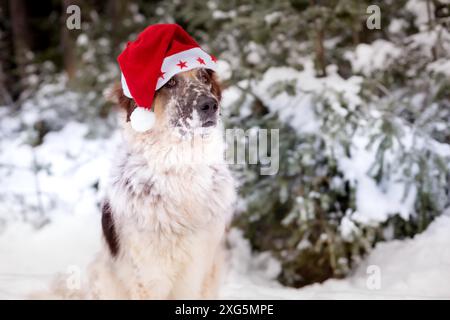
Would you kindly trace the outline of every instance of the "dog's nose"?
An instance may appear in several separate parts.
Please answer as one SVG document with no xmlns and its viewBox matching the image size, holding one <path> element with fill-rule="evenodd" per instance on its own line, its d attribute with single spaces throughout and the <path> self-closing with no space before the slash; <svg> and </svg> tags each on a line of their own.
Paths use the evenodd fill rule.
<svg viewBox="0 0 450 320">
<path fill-rule="evenodd" d="M 209 117 L 215 114 L 218 109 L 218 105 L 217 100 L 211 97 L 201 97 L 198 102 L 197 104 L 197 108 L 200 114 L 204 116 L 205 117 Z"/>
</svg>

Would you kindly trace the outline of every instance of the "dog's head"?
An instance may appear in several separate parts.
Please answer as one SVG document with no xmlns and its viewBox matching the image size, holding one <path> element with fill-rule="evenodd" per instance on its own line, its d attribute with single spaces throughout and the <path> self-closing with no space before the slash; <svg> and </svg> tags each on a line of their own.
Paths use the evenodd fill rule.
<svg viewBox="0 0 450 320">
<path fill-rule="evenodd" d="M 176 74 L 162 87 L 155 94 L 152 109 L 154 110 L 156 118 L 155 130 L 172 129 L 183 136 L 194 133 L 197 130 L 204 132 L 213 129 L 218 125 L 220 108 L 219 106 L 221 98 L 221 88 L 214 72 L 208 69 L 199 68 Z M 131 114 L 136 107 L 134 101 L 124 96 L 121 89 L 116 91 L 120 105 L 126 112 L 128 121 Z"/>
</svg>

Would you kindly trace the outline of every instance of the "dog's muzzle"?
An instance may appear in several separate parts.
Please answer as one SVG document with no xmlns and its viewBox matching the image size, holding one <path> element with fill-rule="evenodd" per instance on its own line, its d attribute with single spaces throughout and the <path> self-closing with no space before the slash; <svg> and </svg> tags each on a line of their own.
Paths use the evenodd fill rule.
<svg viewBox="0 0 450 320">
<path fill-rule="evenodd" d="M 216 125 L 217 121 L 218 101 L 212 97 L 206 96 L 200 98 L 196 106 L 196 108 L 200 116 L 200 119 L 202 123 L 202 127 L 210 127 Z"/>
</svg>

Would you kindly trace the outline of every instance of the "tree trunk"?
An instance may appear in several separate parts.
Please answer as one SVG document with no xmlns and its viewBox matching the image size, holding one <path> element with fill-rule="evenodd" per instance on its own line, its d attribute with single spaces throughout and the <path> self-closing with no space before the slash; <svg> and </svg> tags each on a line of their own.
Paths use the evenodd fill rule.
<svg viewBox="0 0 450 320">
<path fill-rule="evenodd" d="M 323 28 L 319 28 L 316 32 L 315 46 L 316 56 L 317 68 L 319 72 L 318 76 L 323 77 L 327 76 L 326 72 L 325 51 L 323 42 L 324 40 L 324 32 Z"/>
<path fill-rule="evenodd" d="M 23 0 L 9 0 L 9 5 L 11 20 L 11 25 L 13 41 L 14 53 L 14 61 L 17 66 L 18 74 L 20 82 L 22 82 L 26 75 L 25 69 L 27 62 L 27 53 L 30 49 L 30 41 L 29 32 L 27 24 L 27 15 L 25 1 Z"/>
<path fill-rule="evenodd" d="M 8 67 L 11 62 L 10 60 L 11 54 L 11 44 L 10 37 L 8 37 L 9 32 L 5 30 L 5 31 L 0 33 L 0 105 L 12 105 L 13 103 L 12 95 L 10 92 L 10 85 L 13 81 L 12 77 L 6 74 L 5 70 L 8 70 Z M 8 0 L 0 0 L 0 20 L 3 21 L 2 26 L 8 22 L 9 22 L 9 18 L 5 8 L 8 8 Z"/>
<path fill-rule="evenodd" d="M 354 47 L 356 47 L 360 42 L 360 21 L 358 18 L 354 18 L 352 22 L 352 42 Z"/>
<path fill-rule="evenodd" d="M 316 68 L 318 72 L 318 77 L 325 77 L 326 75 L 325 49 L 324 48 L 324 23 L 319 19 L 324 19 L 324 17 L 319 17 L 315 16 L 315 37 L 314 41 L 315 51 L 315 58 Z M 309 2 L 310 6 L 316 6 L 316 0 L 310 0 Z"/>
<path fill-rule="evenodd" d="M 109 0 L 107 9 L 108 13 L 111 18 L 111 28 L 112 48 L 117 51 L 113 54 L 119 54 L 122 49 L 119 46 L 120 42 L 123 41 L 123 31 L 122 22 L 124 17 L 127 13 L 128 0 Z"/>
<path fill-rule="evenodd" d="M 432 5 L 431 0 L 427 0 L 426 3 L 427 11 L 428 23 L 429 31 L 431 32 L 435 27 L 435 23 L 434 18 L 432 12 Z M 431 51 L 432 51 L 433 62 L 434 61 L 436 61 L 438 57 L 437 47 L 438 43 L 437 41 L 432 47 Z"/>
<path fill-rule="evenodd" d="M 72 34 L 76 30 L 69 30 L 66 25 L 66 20 L 68 16 L 66 11 L 68 6 L 76 3 L 76 1 L 70 0 L 62 0 L 61 29 L 60 40 L 63 60 L 64 70 L 68 77 L 69 81 L 74 78 L 76 71 L 76 49 L 74 41 L 74 37 Z"/>
</svg>

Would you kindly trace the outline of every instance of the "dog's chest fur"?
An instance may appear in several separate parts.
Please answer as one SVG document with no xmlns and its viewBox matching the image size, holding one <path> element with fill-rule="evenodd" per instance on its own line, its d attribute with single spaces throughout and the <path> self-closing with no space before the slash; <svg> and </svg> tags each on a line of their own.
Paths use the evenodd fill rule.
<svg viewBox="0 0 450 320">
<path fill-rule="evenodd" d="M 143 150 L 135 149 L 124 151 L 116 160 L 109 191 L 108 201 L 120 246 L 121 234 L 127 230 L 138 231 L 145 235 L 154 238 L 174 239 L 209 228 L 216 222 L 223 226 L 230 220 L 235 199 L 234 182 L 226 165 L 221 159 L 221 139 L 213 140 L 201 146 L 201 150 L 196 150 L 188 142 L 168 148 L 160 148 L 160 143 Z M 186 161 L 186 158 L 194 154 L 201 154 L 201 161 Z"/>
<path fill-rule="evenodd" d="M 200 228 L 206 225 L 216 218 L 227 218 L 224 213 L 231 213 L 230 202 L 233 191 L 232 179 L 226 166 L 221 164 L 201 165 L 189 165 L 156 171 L 149 168 L 144 159 L 131 155 L 126 155 L 122 163 L 118 165 L 111 190 L 110 202 L 113 209 L 116 213 L 116 219 L 120 219 L 124 223 L 134 222 L 138 228 L 156 232 L 179 234 L 196 228 Z"/>
</svg>

